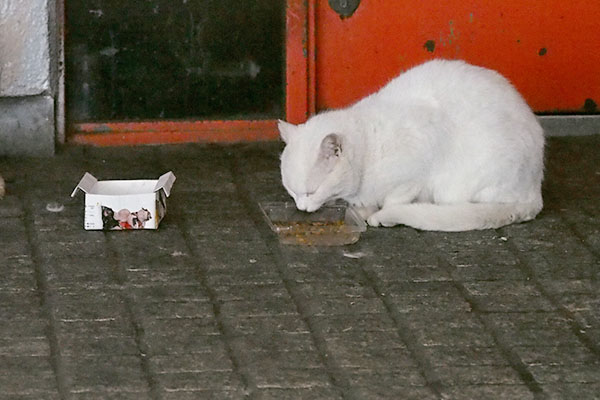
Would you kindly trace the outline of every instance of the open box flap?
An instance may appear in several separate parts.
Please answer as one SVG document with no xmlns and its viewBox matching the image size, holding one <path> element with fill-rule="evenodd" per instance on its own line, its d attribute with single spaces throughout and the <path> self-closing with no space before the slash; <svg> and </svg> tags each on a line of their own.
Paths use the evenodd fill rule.
<svg viewBox="0 0 600 400">
<path fill-rule="evenodd" d="M 169 198 L 171 189 L 176 178 L 172 171 L 170 171 L 159 177 L 159 178 L 156 185 L 154 190 L 155 192 L 162 189 L 165 193 L 168 198 Z"/>
<path fill-rule="evenodd" d="M 98 181 L 94 176 L 89 173 L 86 172 L 80 181 L 77 186 L 73 191 L 70 197 L 74 197 L 77 193 L 79 189 L 86 193 L 89 193 L 92 189 L 97 183 Z"/>
</svg>

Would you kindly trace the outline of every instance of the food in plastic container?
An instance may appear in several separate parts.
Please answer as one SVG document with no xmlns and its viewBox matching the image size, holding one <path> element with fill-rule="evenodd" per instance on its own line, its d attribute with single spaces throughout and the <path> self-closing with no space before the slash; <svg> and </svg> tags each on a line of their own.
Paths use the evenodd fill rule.
<svg viewBox="0 0 600 400">
<path fill-rule="evenodd" d="M 354 209 L 343 204 L 325 205 L 315 212 L 309 213 L 298 210 L 293 202 L 266 202 L 259 205 L 270 227 L 277 235 L 282 244 L 322 246 L 340 246 L 354 243 L 358 241 L 362 232 L 366 231 L 366 225 Z"/>
</svg>

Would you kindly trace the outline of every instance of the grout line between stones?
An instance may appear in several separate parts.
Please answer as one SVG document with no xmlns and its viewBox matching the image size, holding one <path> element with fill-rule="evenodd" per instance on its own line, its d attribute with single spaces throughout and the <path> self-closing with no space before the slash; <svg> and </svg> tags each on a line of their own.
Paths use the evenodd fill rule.
<svg viewBox="0 0 600 400">
<path fill-rule="evenodd" d="M 597 359 L 600 359 L 600 344 L 597 343 L 585 333 L 586 329 L 578 322 L 576 316 L 561 303 L 557 297 L 552 294 L 541 284 L 536 275 L 528 260 L 525 259 L 515 246 L 514 244 L 508 241 L 508 247 L 518 260 L 518 266 L 528 279 L 540 293 L 540 294 L 546 298 L 567 321 L 573 333 L 584 346 L 594 354 Z M 503 232 L 501 228 L 498 232 Z"/>
<path fill-rule="evenodd" d="M 327 373 L 332 386 L 340 391 L 343 398 L 349 400 L 360 400 L 352 390 L 349 379 L 337 362 L 327 351 L 327 347 L 325 339 L 319 332 L 317 325 L 310 315 L 309 311 L 302 301 L 302 296 L 298 284 L 287 271 L 283 253 L 278 243 L 274 241 L 270 232 L 263 223 L 263 219 L 255 205 L 250 201 L 251 197 L 250 191 L 246 188 L 244 180 L 237 171 L 245 171 L 241 168 L 240 155 L 233 152 L 230 156 L 230 167 L 239 200 L 242 205 L 246 210 L 255 227 L 272 256 L 275 265 L 286 289 L 292 299 L 301 318 L 307 326 L 314 344 Z"/>
<path fill-rule="evenodd" d="M 111 271 L 112 279 L 118 284 L 121 289 L 119 293 L 125 304 L 128 319 L 131 323 L 134 330 L 134 340 L 136 344 L 141 367 L 147 382 L 149 388 L 151 399 L 158 400 L 161 398 L 157 379 L 153 373 L 150 364 L 148 347 L 145 341 L 145 335 L 143 327 L 134 310 L 135 301 L 125 288 L 127 287 L 127 278 L 126 273 L 123 269 L 120 257 L 114 247 L 113 240 L 110 232 L 105 231 L 104 236 L 109 251 L 108 262 L 112 267 Z"/>
<path fill-rule="evenodd" d="M 596 248 L 592 247 L 585 237 L 575 225 L 568 217 L 561 215 L 560 218 L 563 222 L 569 229 L 575 237 L 579 240 L 581 244 L 587 251 L 593 255 L 596 261 L 600 260 L 600 253 Z M 593 275 L 590 279 L 598 284 L 598 279 L 596 275 Z"/>
<path fill-rule="evenodd" d="M 107 264 L 111 266 L 110 272 L 112 280 L 116 282 L 120 289 L 119 294 L 125 305 L 125 309 L 127 313 L 127 317 L 131 324 L 134 332 L 134 339 L 137 349 L 137 353 L 142 371 L 145 379 L 148 386 L 150 398 L 154 400 L 160 400 L 161 398 L 158 382 L 156 377 L 153 373 L 151 368 L 148 349 L 145 339 L 145 335 L 143 327 L 135 312 L 135 301 L 126 289 L 127 285 L 127 275 L 122 266 L 121 258 L 115 248 L 113 241 L 111 232 L 104 231 L 103 234 L 108 251 Z M 83 162 L 86 170 L 89 171 L 89 161 L 92 157 L 88 156 L 89 149 L 84 147 L 83 151 L 85 156 Z"/>
<path fill-rule="evenodd" d="M 437 397 L 442 399 L 449 398 L 445 393 L 445 387 L 440 378 L 435 374 L 433 365 L 431 364 L 422 348 L 405 319 L 400 312 L 396 310 L 389 297 L 380 295 L 386 291 L 384 291 L 377 277 L 365 268 L 362 260 L 360 260 L 360 269 L 366 280 L 377 296 L 384 305 L 387 312 L 394 322 L 397 331 L 402 340 L 419 367 L 420 373 L 424 378 L 429 388 Z"/>
<path fill-rule="evenodd" d="M 497 333 L 496 327 L 489 321 L 481 316 L 484 313 L 475 297 L 471 295 L 464 285 L 459 281 L 452 279 L 450 281 L 469 305 L 473 313 L 483 325 L 486 331 L 490 334 L 503 357 L 506 359 L 509 364 L 517 373 L 522 381 L 534 396 L 536 400 L 546 399 L 548 397 L 538 382 L 537 382 L 525 363 L 521 359 L 516 352 L 512 350 L 510 344 L 503 339 Z M 450 276 L 453 269 L 450 263 L 439 254 L 437 256 L 438 264 L 445 269 Z M 431 245 L 427 247 L 434 249 L 436 247 Z M 425 242 L 430 242 L 421 235 Z"/>
<path fill-rule="evenodd" d="M 201 261 L 196 264 L 199 275 L 199 283 L 209 299 L 219 332 L 222 339 L 228 356 L 232 363 L 233 372 L 239 376 L 242 383 L 247 394 L 247 398 L 253 399 L 258 386 L 248 371 L 248 369 L 237 355 L 231 343 L 231 339 L 234 335 L 230 328 L 221 316 L 221 307 L 219 303 L 217 293 L 209 284 L 206 277 L 206 269 L 202 267 Z M 183 218 L 175 217 L 177 225 L 186 245 L 187 250 L 193 259 L 200 260 L 202 259 L 201 255 L 197 253 L 191 243 L 191 239 L 189 233 L 189 228 Z"/>
<path fill-rule="evenodd" d="M 196 263 L 199 277 L 198 280 L 203 290 L 206 294 L 211 305 L 213 314 L 228 357 L 232 363 L 233 372 L 238 375 L 244 387 L 245 394 L 245 398 L 251 399 L 256 398 L 257 384 L 242 361 L 237 355 L 231 343 L 234 333 L 221 316 L 221 308 L 216 291 L 210 285 L 207 280 L 207 271 L 202 265 L 201 261 Z M 168 217 L 173 219 L 184 241 L 187 250 L 193 259 L 202 261 L 202 256 L 197 252 L 192 244 L 192 240 L 189 233 L 190 229 L 187 219 L 181 217 L 177 214 L 172 214 Z M 167 170 L 164 165 L 160 151 L 157 147 L 155 150 L 155 158 L 162 170 Z"/>
<path fill-rule="evenodd" d="M 42 314 L 47 321 L 48 325 L 45 331 L 47 339 L 49 343 L 51 365 L 55 376 L 58 392 L 61 399 L 68 399 L 70 394 L 68 382 L 58 340 L 57 327 L 57 322 L 53 312 L 53 304 L 52 295 L 48 284 L 47 275 L 43 264 L 43 259 L 38 248 L 39 239 L 35 230 L 33 207 L 29 198 L 23 195 L 21 199 L 24 206 L 23 221 L 26 229 L 27 239 L 35 269 L 35 276 L 38 293 L 40 297 L 40 302 Z"/>
</svg>

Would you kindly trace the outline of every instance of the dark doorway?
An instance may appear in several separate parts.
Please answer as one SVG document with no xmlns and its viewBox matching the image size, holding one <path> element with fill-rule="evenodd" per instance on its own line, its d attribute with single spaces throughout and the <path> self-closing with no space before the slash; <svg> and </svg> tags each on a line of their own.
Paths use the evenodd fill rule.
<svg viewBox="0 0 600 400">
<path fill-rule="evenodd" d="M 168 119 L 202 120 L 211 119 L 270 119 L 282 117 L 284 113 L 285 1 L 261 0 L 141 0 L 132 1 L 111 0 L 66 0 L 66 90 L 67 118 L 70 123 L 93 121 L 126 121 Z"/>
</svg>

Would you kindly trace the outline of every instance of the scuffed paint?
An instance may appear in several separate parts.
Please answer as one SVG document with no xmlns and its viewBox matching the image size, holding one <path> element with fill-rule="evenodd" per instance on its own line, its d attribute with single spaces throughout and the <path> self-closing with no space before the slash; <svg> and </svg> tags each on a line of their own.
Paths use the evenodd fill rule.
<svg viewBox="0 0 600 400">
<path fill-rule="evenodd" d="M 450 45 L 457 39 L 457 35 L 455 32 L 454 23 L 451 19 L 449 22 L 449 30 L 450 32 L 448 36 L 448 42 Z"/>
<path fill-rule="evenodd" d="M 429 40 L 427 41 L 426 41 L 423 47 L 429 52 L 433 53 L 435 49 L 435 46 L 436 44 L 434 40 Z"/>
<path fill-rule="evenodd" d="M 438 36 L 437 41 L 429 40 L 425 43 L 424 47 L 430 52 L 434 51 L 436 45 L 444 47 L 454 48 L 456 53 L 455 56 L 458 56 L 458 51 L 460 50 L 460 46 L 458 44 L 458 40 L 460 35 L 458 30 L 453 19 L 448 22 L 448 30 L 446 31 L 444 30 L 440 31 L 439 38 Z"/>
<path fill-rule="evenodd" d="M 50 70 L 48 10 L 48 0 L 1 0 L 0 5 L 0 96 L 22 96 L 35 95 L 47 92 L 50 88 Z"/>
<path fill-rule="evenodd" d="M 545 56 L 547 53 L 547 49 L 545 48 L 541 48 L 538 53 L 540 57 L 541 56 Z"/>
<path fill-rule="evenodd" d="M 583 110 L 584 112 L 589 113 L 595 113 L 599 112 L 597 103 L 592 99 L 591 98 L 587 98 L 584 103 Z"/>
</svg>

